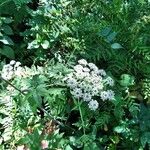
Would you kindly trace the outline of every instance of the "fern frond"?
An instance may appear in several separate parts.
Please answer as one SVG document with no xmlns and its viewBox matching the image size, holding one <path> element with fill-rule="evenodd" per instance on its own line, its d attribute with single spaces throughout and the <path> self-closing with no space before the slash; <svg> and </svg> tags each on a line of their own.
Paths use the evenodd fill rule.
<svg viewBox="0 0 150 150">
<path fill-rule="evenodd" d="M 13 1 L 17 7 L 19 7 L 24 4 L 26 4 L 32 1 L 30 0 L 13 0 Z"/>
<path fill-rule="evenodd" d="M 101 128 L 105 126 L 104 125 L 108 124 L 108 123 L 110 119 L 110 114 L 106 113 L 102 112 L 104 113 L 102 113 L 96 117 L 97 122 L 96 120 L 95 125 L 97 125 Z"/>
</svg>

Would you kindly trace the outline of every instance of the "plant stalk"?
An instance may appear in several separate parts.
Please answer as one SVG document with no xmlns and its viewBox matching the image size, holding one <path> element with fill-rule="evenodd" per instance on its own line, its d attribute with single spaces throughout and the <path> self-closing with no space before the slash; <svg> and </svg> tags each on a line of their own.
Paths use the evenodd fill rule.
<svg viewBox="0 0 150 150">
<path fill-rule="evenodd" d="M 78 104 L 80 115 L 82 124 L 83 130 L 84 136 L 85 134 L 85 126 L 83 117 L 82 112 L 80 105 L 79 98 L 78 100 Z"/>
</svg>

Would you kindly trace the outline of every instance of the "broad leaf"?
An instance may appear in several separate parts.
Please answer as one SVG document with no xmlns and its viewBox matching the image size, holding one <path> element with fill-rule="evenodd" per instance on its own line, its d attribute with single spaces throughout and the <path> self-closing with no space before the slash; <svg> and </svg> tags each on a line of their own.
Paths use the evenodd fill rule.
<svg viewBox="0 0 150 150">
<path fill-rule="evenodd" d="M 118 43 L 113 43 L 111 46 L 112 49 L 119 49 L 124 48 Z"/>
<path fill-rule="evenodd" d="M 14 51 L 11 47 L 7 46 L 3 46 L 3 49 L 0 49 L 0 53 L 3 55 L 4 55 L 9 58 L 12 59 L 16 58 L 15 57 Z"/>
<path fill-rule="evenodd" d="M 12 39 L 7 36 L 2 36 L 4 37 L 0 37 L 0 42 L 4 43 L 2 44 L 10 45 L 14 45 L 13 41 L 11 40 Z"/>
<path fill-rule="evenodd" d="M 12 35 L 13 33 L 13 31 L 10 26 L 6 25 L 2 27 L 3 32 L 8 35 Z"/>
</svg>

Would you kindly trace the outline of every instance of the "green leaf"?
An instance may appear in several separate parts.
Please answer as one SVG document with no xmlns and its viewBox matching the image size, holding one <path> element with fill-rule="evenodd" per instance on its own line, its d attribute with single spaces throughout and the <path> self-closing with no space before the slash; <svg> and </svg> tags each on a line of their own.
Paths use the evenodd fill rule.
<svg viewBox="0 0 150 150">
<path fill-rule="evenodd" d="M 107 36 L 110 32 L 112 30 L 111 27 L 107 27 L 103 29 L 102 30 L 100 34 L 100 35 L 105 36 Z"/>
<path fill-rule="evenodd" d="M 141 139 L 141 143 L 143 147 L 144 148 L 147 142 L 150 146 L 150 132 L 145 132 L 141 137 L 140 141 Z"/>
<path fill-rule="evenodd" d="M 37 40 L 35 40 L 30 43 L 28 43 L 28 45 L 27 49 L 35 49 L 39 48 L 39 44 L 38 44 Z"/>
<path fill-rule="evenodd" d="M 126 130 L 127 129 L 123 126 L 118 126 L 114 128 L 114 131 L 118 133 L 124 133 Z"/>
<path fill-rule="evenodd" d="M 134 77 L 128 74 L 124 74 L 122 75 L 121 76 L 120 85 L 124 86 L 125 87 L 130 86 L 134 84 Z"/>
<path fill-rule="evenodd" d="M 111 32 L 113 33 L 110 33 L 107 37 L 106 41 L 108 42 L 112 42 L 115 38 L 117 34 L 116 32 Z"/>
<path fill-rule="evenodd" d="M 44 48 L 42 49 L 47 49 L 49 46 L 49 41 L 46 40 L 40 45 Z"/>
<path fill-rule="evenodd" d="M 14 51 L 11 47 L 7 46 L 3 46 L 3 49 L 0 49 L 0 53 L 3 55 L 4 55 L 9 58 L 12 59 L 16 58 L 15 57 Z"/>
<path fill-rule="evenodd" d="M 7 36 L 4 36 L 0 38 L 0 42 L 4 43 L 2 44 L 10 45 L 14 45 L 13 41 L 11 40 L 12 39 Z"/>
<path fill-rule="evenodd" d="M 84 150 L 91 150 L 89 146 L 90 145 L 85 145 L 83 149 Z"/>
<path fill-rule="evenodd" d="M 11 18 L 5 18 L 4 21 L 4 23 L 9 24 L 13 21 Z"/>
<path fill-rule="evenodd" d="M 62 5 L 65 7 L 69 5 L 71 2 L 72 1 L 63 1 Z"/>
<path fill-rule="evenodd" d="M 111 46 L 112 49 L 119 49 L 124 48 L 118 43 L 113 43 Z"/>
<path fill-rule="evenodd" d="M 10 26 L 6 25 L 2 27 L 3 32 L 8 35 L 12 35 L 13 33 L 13 31 Z"/>
<path fill-rule="evenodd" d="M 69 146 L 71 145 L 67 145 L 65 149 L 66 150 L 74 150 Z"/>
<path fill-rule="evenodd" d="M 35 90 L 32 92 L 33 96 L 34 102 L 37 106 L 41 106 L 42 99 L 40 95 L 39 94 L 38 92 L 37 94 L 37 90 Z"/>
</svg>

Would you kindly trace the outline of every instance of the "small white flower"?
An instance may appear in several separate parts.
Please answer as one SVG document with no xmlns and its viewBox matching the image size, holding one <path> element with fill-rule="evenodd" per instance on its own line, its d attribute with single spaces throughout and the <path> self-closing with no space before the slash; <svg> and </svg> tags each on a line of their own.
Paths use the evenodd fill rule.
<svg viewBox="0 0 150 150">
<path fill-rule="evenodd" d="M 20 66 L 22 64 L 20 62 L 16 62 L 15 66 L 13 67 L 17 67 L 16 68 Z"/>
<path fill-rule="evenodd" d="M 115 95 L 114 91 L 110 90 L 107 90 L 108 98 L 109 100 L 113 100 Z"/>
<path fill-rule="evenodd" d="M 9 84 L 6 88 L 9 92 L 13 92 L 14 90 L 15 89 L 11 86 Z"/>
<path fill-rule="evenodd" d="M 4 73 L 8 72 L 7 73 L 9 72 L 9 68 L 12 67 L 8 64 L 6 65 L 4 65 L 2 69 L 2 72 Z"/>
<path fill-rule="evenodd" d="M 94 111 L 98 108 L 99 104 L 96 100 L 91 100 L 88 105 L 90 109 Z"/>
<path fill-rule="evenodd" d="M 7 64 L 3 66 L 4 69 L 8 69 L 10 66 L 10 64 Z"/>
<path fill-rule="evenodd" d="M 102 91 L 100 95 L 101 99 L 103 100 L 107 100 L 108 98 L 108 92 L 106 91 Z"/>
<path fill-rule="evenodd" d="M 75 67 L 74 65 L 74 70 L 77 72 L 81 72 L 83 69 L 84 68 L 80 65 L 76 65 Z"/>
<path fill-rule="evenodd" d="M 106 72 L 102 69 L 100 69 L 99 71 L 98 69 L 98 74 L 102 76 L 106 76 Z"/>
<path fill-rule="evenodd" d="M 90 69 L 86 67 L 84 67 L 83 70 L 85 72 L 90 72 Z"/>
<path fill-rule="evenodd" d="M 101 80 L 102 79 L 97 76 L 96 76 L 91 79 L 91 80 L 93 84 L 96 84 L 100 82 Z"/>
<path fill-rule="evenodd" d="M 13 67 L 11 65 L 8 69 L 8 71 L 12 71 L 13 69 Z"/>
<path fill-rule="evenodd" d="M 86 87 L 86 83 L 85 82 L 81 82 L 80 84 L 79 82 L 79 86 L 82 90 L 83 89 Z"/>
<path fill-rule="evenodd" d="M 88 63 L 88 65 L 90 68 L 91 69 L 95 71 L 99 70 L 98 69 L 96 65 L 92 63 Z"/>
<path fill-rule="evenodd" d="M 67 85 L 71 88 L 75 88 L 77 85 L 77 81 L 73 78 L 69 78 L 67 81 Z"/>
<path fill-rule="evenodd" d="M 83 76 L 85 77 L 89 77 L 90 76 L 89 72 L 83 72 Z"/>
<path fill-rule="evenodd" d="M 91 83 L 92 81 L 91 82 L 91 77 L 90 76 L 86 76 L 84 79 L 86 82 Z"/>
<path fill-rule="evenodd" d="M 83 79 L 85 77 L 85 73 L 81 71 L 79 71 L 75 73 L 76 78 L 79 79 Z"/>
<path fill-rule="evenodd" d="M 24 76 L 24 71 L 22 67 L 18 67 L 15 71 L 15 75 L 21 77 L 23 74 Z"/>
<path fill-rule="evenodd" d="M 6 80 L 11 80 L 13 77 L 14 76 L 8 73 L 9 72 L 5 72 L 1 74 L 1 77 Z"/>
<path fill-rule="evenodd" d="M 91 71 L 91 75 L 94 77 L 97 77 L 98 76 L 95 71 Z"/>
<path fill-rule="evenodd" d="M 87 84 L 84 89 L 85 92 L 92 92 L 92 86 L 88 84 Z"/>
<path fill-rule="evenodd" d="M 86 101 L 90 101 L 92 97 L 93 96 L 89 93 L 84 93 L 83 96 L 83 100 Z"/>
<path fill-rule="evenodd" d="M 18 147 L 17 145 L 17 150 L 24 150 L 25 148 L 25 146 L 23 145 L 19 145 Z"/>
<path fill-rule="evenodd" d="M 71 94 L 76 98 L 81 98 L 82 96 L 82 90 L 79 88 L 75 88 L 75 90 L 74 88 L 72 92 L 71 90 Z"/>
<path fill-rule="evenodd" d="M 7 77 L 7 73 L 3 73 L 2 72 L 1 77 L 6 80 Z"/>
<path fill-rule="evenodd" d="M 92 69 L 96 67 L 97 66 L 93 63 L 88 63 L 88 66 Z"/>
<path fill-rule="evenodd" d="M 14 77 L 10 74 L 7 75 L 7 80 L 10 80 Z"/>
<path fill-rule="evenodd" d="M 13 76 L 14 74 L 14 72 L 13 71 L 9 71 L 8 75 Z"/>
<path fill-rule="evenodd" d="M 96 87 L 99 89 L 97 90 L 101 90 L 105 87 L 104 86 L 102 82 L 98 82 L 100 83 L 96 84 Z"/>
<path fill-rule="evenodd" d="M 37 66 L 37 69 L 40 74 L 42 74 L 44 72 L 44 68 L 39 66 Z"/>
<path fill-rule="evenodd" d="M 95 86 L 92 90 L 92 94 L 93 96 L 98 94 L 99 92 L 98 88 L 96 87 Z"/>
<path fill-rule="evenodd" d="M 87 61 L 84 59 L 82 59 L 77 62 L 80 64 L 86 66 L 87 65 Z"/>
<path fill-rule="evenodd" d="M 11 60 L 10 63 L 10 65 L 13 65 L 11 66 L 15 65 L 16 61 L 15 60 Z"/>
<path fill-rule="evenodd" d="M 108 84 L 110 86 L 114 86 L 114 81 L 111 77 L 107 77 L 105 80 L 106 84 Z"/>
<path fill-rule="evenodd" d="M 12 101 L 12 97 L 8 95 L 9 96 L 5 96 L 4 98 L 4 101 L 8 102 Z"/>
<path fill-rule="evenodd" d="M 63 81 L 67 81 L 68 79 L 73 78 L 73 73 L 68 74 L 65 78 L 64 76 Z"/>
</svg>

